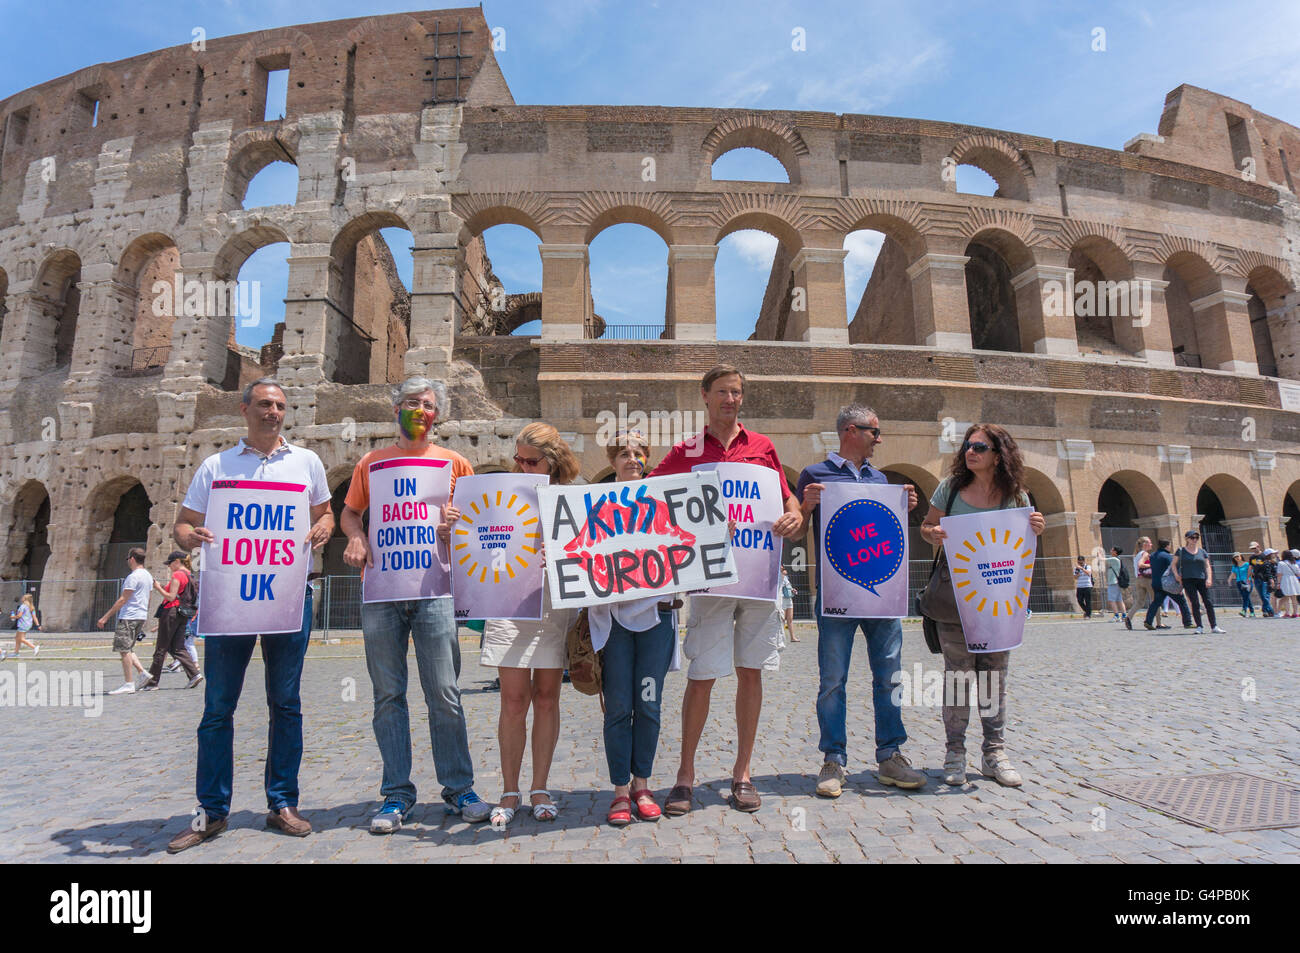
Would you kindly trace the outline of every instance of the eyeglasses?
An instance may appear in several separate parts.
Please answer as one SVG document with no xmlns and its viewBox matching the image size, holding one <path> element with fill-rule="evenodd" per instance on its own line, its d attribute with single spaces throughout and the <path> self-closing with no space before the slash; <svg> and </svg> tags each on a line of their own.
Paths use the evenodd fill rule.
<svg viewBox="0 0 1300 953">
<path fill-rule="evenodd" d="M 856 430 L 865 433 L 869 433 L 875 439 L 879 439 L 881 432 L 881 428 L 877 427 L 871 427 L 855 424 L 848 424 L 845 429 Z"/>
<path fill-rule="evenodd" d="M 982 454 L 988 452 L 993 449 L 990 445 L 981 441 L 967 442 L 963 445 L 963 452 L 972 451 L 978 454 Z"/>
<path fill-rule="evenodd" d="M 401 406 L 405 408 L 414 410 L 423 409 L 427 411 L 436 411 L 437 407 L 436 403 L 432 401 L 423 401 L 417 398 L 410 398 L 403 401 Z"/>
<path fill-rule="evenodd" d="M 541 464 L 545 458 L 541 457 L 537 458 L 526 458 L 516 454 L 513 458 L 514 462 L 520 466 L 537 466 Z"/>
</svg>

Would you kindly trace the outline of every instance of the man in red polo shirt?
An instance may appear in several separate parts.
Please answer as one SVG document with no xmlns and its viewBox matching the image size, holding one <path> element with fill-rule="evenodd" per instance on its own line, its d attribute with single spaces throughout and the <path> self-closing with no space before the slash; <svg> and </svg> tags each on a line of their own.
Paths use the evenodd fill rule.
<svg viewBox="0 0 1300 953">
<path fill-rule="evenodd" d="M 750 767 L 762 700 L 762 671 L 778 670 L 781 621 L 776 603 L 749 599 L 713 597 L 693 598 L 683 650 L 690 662 L 687 688 L 684 694 L 681 760 L 675 784 L 663 808 L 670 817 L 691 811 L 695 755 L 709 711 L 712 687 L 716 679 L 732 674 L 733 662 L 738 681 L 736 698 L 737 746 L 730 800 L 736 810 L 756 812 L 762 803 L 750 779 Z M 744 377 L 735 366 L 720 363 L 704 375 L 701 392 L 709 418 L 704 432 L 674 446 L 649 476 L 661 476 L 688 472 L 698 464 L 712 462 L 740 462 L 770 467 L 779 477 L 785 512 L 774 524 L 773 531 L 784 538 L 800 535 L 805 524 L 798 501 L 792 496 L 771 439 L 744 427 L 737 418 L 743 401 Z"/>
</svg>

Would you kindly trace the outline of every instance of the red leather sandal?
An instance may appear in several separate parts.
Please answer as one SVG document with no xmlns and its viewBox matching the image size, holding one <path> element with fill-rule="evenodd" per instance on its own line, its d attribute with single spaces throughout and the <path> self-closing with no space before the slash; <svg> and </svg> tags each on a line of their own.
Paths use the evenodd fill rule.
<svg viewBox="0 0 1300 953">
<path fill-rule="evenodd" d="M 652 792 L 646 787 L 640 790 L 631 792 L 631 799 L 639 819 L 643 821 L 657 821 L 663 812 L 654 800 Z"/>
<path fill-rule="evenodd" d="M 619 827 L 630 825 L 632 819 L 631 812 L 632 804 L 628 797 L 624 796 L 615 798 L 611 804 L 607 817 L 608 824 Z"/>
</svg>

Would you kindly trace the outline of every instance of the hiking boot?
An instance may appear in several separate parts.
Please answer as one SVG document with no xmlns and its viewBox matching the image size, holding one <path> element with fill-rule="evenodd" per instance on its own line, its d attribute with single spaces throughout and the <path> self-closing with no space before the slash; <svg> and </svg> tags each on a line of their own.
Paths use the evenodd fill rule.
<svg viewBox="0 0 1300 953">
<path fill-rule="evenodd" d="M 1009 787 L 1019 787 L 1023 782 L 1021 776 L 1015 769 L 1004 752 L 1000 751 L 984 755 L 982 762 L 982 772 L 985 776 L 993 778 L 1001 785 Z"/>
<path fill-rule="evenodd" d="M 967 779 L 967 768 L 965 751 L 958 752 L 949 751 L 946 756 L 944 766 L 944 783 L 953 786 L 961 786 L 965 784 Z"/>
<path fill-rule="evenodd" d="M 927 780 L 925 775 L 911 768 L 909 762 L 901 752 L 896 753 L 885 761 L 880 762 L 878 766 L 877 779 L 881 784 L 895 786 L 905 789 L 917 789 L 923 787 Z"/>
<path fill-rule="evenodd" d="M 838 798 L 841 794 L 846 775 L 844 767 L 833 761 L 826 761 L 823 765 L 817 779 L 816 792 L 817 796 L 828 798 Z"/>
</svg>

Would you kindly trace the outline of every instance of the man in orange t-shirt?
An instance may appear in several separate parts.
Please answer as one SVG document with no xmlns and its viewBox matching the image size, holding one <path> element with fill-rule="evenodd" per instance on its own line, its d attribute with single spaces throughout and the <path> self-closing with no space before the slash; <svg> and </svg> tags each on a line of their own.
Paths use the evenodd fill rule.
<svg viewBox="0 0 1300 953">
<path fill-rule="evenodd" d="M 448 813 L 459 814 L 471 821 L 487 820 L 491 808 L 473 791 L 473 770 L 459 688 L 460 656 L 451 597 L 362 604 L 361 615 L 367 666 L 373 688 L 374 704 L 373 726 L 384 765 L 380 792 L 385 802 L 370 823 L 371 833 L 388 834 L 399 830 L 416 803 L 417 791 L 410 778 L 412 745 L 406 695 L 408 683 L 407 654 L 409 641 L 414 641 L 418 673 L 427 704 L 435 768 Z M 394 458 L 430 458 L 451 460 L 452 490 L 457 477 L 474 473 L 468 461 L 456 452 L 430 444 L 429 433 L 438 414 L 438 391 L 430 379 L 415 376 L 402 383 L 393 396 L 393 414 L 399 430 L 395 445 L 366 453 L 355 467 L 340 523 L 349 540 L 343 559 L 350 565 L 363 569 L 374 564 L 362 515 L 369 510 L 369 468 L 374 462 Z M 450 524 L 460 518 L 454 507 L 444 505 L 437 535 L 444 546 Z"/>
</svg>

